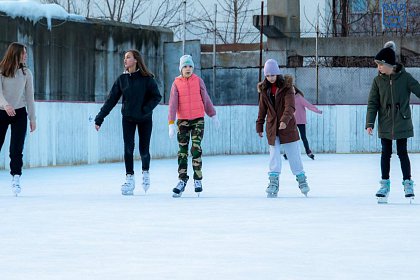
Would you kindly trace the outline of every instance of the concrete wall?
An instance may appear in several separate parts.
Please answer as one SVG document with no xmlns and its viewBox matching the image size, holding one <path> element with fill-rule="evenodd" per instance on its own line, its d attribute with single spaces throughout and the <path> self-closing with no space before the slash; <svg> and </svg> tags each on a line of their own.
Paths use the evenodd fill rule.
<svg viewBox="0 0 420 280">
<path fill-rule="evenodd" d="M 162 93 L 164 102 L 166 105 L 169 101 L 170 92 L 172 84 L 175 78 L 180 75 L 179 66 L 179 61 L 181 56 L 183 55 L 182 50 L 182 42 L 165 42 L 163 46 L 164 50 L 164 55 L 163 60 L 165 69 L 164 70 L 164 75 L 165 91 Z M 194 67 L 194 71 L 197 75 L 201 76 L 201 61 L 200 40 L 192 40 L 190 41 L 186 41 L 185 46 L 185 54 L 191 55 L 193 59 L 195 68 Z"/>
<path fill-rule="evenodd" d="M 313 103 L 334 105 L 335 104 L 367 104 L 367 100 L 373 79 L 377 74 L 377 68 L 355 68 L 321 67 L 318 74 L 319 84 L 318 94 L 317 96 L 316 69 L 308 67 L 294 68 L 286 68 L 282 67 L 281 70 L 286 74 L 290 74 L 294 76 L 296 85 L 304 92 L 307 99 Z M 216 53 L 216 88 L 215 93 L 212 97 L 215 104 L 222 105 L 249 104 L 258 104 L 258 95 L 256 89 L 259 73 L 259 52 L 242 52 L 240 53 Z M 207 86 L 209 93 L 213 94 L 213 83 L 212 54 L 205 53 L 201 55 L 201 70 L 203 79 Z M 420 81 L 420 68 L 406 68 L 416 79 Z M 420 99 L 412 95 L 411 103 L 420 104 Z M 274 57 L 267 53 L 264 53 L 263 60 Z"/>
<path fill-rule="evenodd" d="M 25 167 L 85 164 L 91 164 L 104 162 L 123 161 L 123 146 L 120 105 L 117 105 L 106 119 L 99 132 L 95 130 L 92 120 L 100 108 L 102 104 L 90 103 L 36 102 L 37 120 L 37 130 L 32 133 L 28 132 L 24 152 L 24 163 Z M 313 153 L 350 153 L 379 152 L 381 146 L 377 136 L 368 136 L 364 130 L 366 109 L 366 105 L 318 106 L 323 112 L 322 116 L 308 111 L 307 118 L 307 134 Z M 219 129 L 215 128 L 210 120 L 206 116 L 205 133 L 203 140 L 203 155 L 268 153 L 267 138 L 259 138 L 255 131 L 255 123 L 258 111 L 257 106 L 216 106 L 221 125 Z M 155 109 L 153 118 L 154 122 L 151 145 L 151 153 L 153 158 L 177 157 L 177 140 L 168 138 L 168 127 L 167 123 L 168 105 L 160 105 Z M 408 148 L 410 152 L 420 152 L 420 105 L 412 105 L 412 115 L 415 131 L 415 137 L 409 139 Z M 10 128 L 0 155 L 0 169 L 9 169 L 9 162 L 8 149 L 10 142 Z M 138 146 L 138 140 L 136 146 L 135 157 L 139 159 Z"/>
<path fill-rule="evenodd" d="M 142 54 L 147 65 L 155 75 L 161 91 L 165 91 L 164 84 L 164 66 L 163 62 L 164 52 L 164 42 L 173 40 L 173 34 L 170 29 L 127 24 L 120 24 L 104 21 L 89 19 L 83 22 L 54 20 L 50 31 L 42 20 L 34 24 L 21 18 L 13 19 L 0 13 L 0 53 L 3 54 L 10 43 L 16 41 L 26 44 L 28 48 L 28 66 L 34 73 L 35 97 L 38 100 L 98 101 L 103 101 L 116 78 L 123 70 L 123 57 L 126 50 L 133 49 L 138 49 Z"/>
</svg>

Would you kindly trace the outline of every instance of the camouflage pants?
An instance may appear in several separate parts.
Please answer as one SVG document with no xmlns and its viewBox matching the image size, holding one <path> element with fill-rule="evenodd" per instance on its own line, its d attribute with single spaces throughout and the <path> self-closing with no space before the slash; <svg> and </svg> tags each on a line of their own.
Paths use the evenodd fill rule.
<svg viewBox="0 0 420 280">
<path fill-rule="evenodd" d="M 188 165 L 188 150 L 190 138 L 192 143 L 191 147 L 192 163 L 194 174 L 194 180 L 202 180 L 202 161 L 201 156 L 202 154 L 201 143 L 204 133 L 204 118 L 200 118 L 192 120 L 178 120 L 177 122 L 178 130 L 177 137 L 179 145 L 178 158 L 178 171 L 180 180 L 186 181 L 190 178 L 187 173 Z"/>
</svg>

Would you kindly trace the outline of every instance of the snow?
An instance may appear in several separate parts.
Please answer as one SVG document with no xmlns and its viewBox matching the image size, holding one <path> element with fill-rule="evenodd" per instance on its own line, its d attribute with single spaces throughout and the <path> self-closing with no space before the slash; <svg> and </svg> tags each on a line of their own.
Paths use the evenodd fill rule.
<svg viewBox="0 0 420 280">
<path fill-rule="evenodd" d="M 85 17 L 79 15 L 71 14 L 67 13 L 60 5 L 54 4 L 42 4 L 37 0 L 0 0 L 0 11 L 5 13 L 13 18 L 18 17 L 22 17 L 33 22 L 34 24 L 43 18 L 47 18 L 48 29 L 52 29 L 51 18 L 66 20 L 72 19 L 70 20 L 80 21 L 85 20 Z"/>
<path fill-rule="evenodd" d="M 420 204 L 415 200 L 412 205 L 404 198 L 398 156 L 392 158 L 391 173 L 391 192 L 388 205 L 378 205 L 374 197 L 380 177 L 380 154 L 317 154 L 314 162 L 305 156 L 303 160 L 311 190 L 307 199 L 301 194 L 286 162 L 280 180 L 280 190 L 278 199 L 266 199 L 268 155 L 216 156 L 203 157 L 204 192 L 198 199 L 194 193 L 191 179 L 182 198 L 171 198 L 171 191 L 177 182 L 177 159 L 152 159 L 151 172 L 152 186 L 146 196 L 141 189 L 141 172 L 136 173 L 137 188 L 134 197 L 120 196 L 120 188 L 124 175 L 124 163 L 116 163 L 80 166 L 25 169 L 21 181 L 23 188 L 20 197 L 12 196 L 9 184 L 11 177 L 6 170 L 0 170 L 0 268 L 2 280 L 33 279 L 282 279 L 419 279 L 420 274 L 414 267 L 420 260 L 418 236 L 420 236 Z M 420 154 L 410 154 L 414 182 L 420 165 Z M 141 163 L 136 160 L 135 167 L 139 171 Z"/>
</svg>

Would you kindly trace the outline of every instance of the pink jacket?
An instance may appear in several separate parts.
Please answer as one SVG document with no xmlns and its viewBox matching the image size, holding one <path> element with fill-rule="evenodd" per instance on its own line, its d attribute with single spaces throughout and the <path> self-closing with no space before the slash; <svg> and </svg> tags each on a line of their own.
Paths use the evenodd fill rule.
<svg viewBox="0 0 420 280">
<path fill-rule="evenodd" d="M 184 119 L 191 120 L 203 117 L 205 113 L 211 117 L 217 114 L 208 94 L 203 80 L 195 74 L 188 78 L 180 76 L 177 77 L 172 85 L 169 102 L 169 107 L 168 120 L 170 124 L 174 123 L 175 119 Z"/>
<path fill-rule="evenodd" d="M 295 94 L 295 114 L 296 124 L 306 124 L 306 111 L 305 107 L 312 111 L 319 114 L 322 114 L 322 111 L 320 110 L 314 105 L 309 102 L 300 94 Z"/>
</svg>

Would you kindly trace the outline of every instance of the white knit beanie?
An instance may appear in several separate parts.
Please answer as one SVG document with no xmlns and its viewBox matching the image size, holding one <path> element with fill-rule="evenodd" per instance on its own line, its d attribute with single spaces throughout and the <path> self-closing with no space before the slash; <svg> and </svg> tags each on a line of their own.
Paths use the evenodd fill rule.
<svg viewBox="0 0 420 280">
<path fill-rule="evenodd" d="M 183 55 L 180 59 L 179 67 L 179 71 L 182 72 L 182 68 L 189 65 L 190 66 L 194 68 L 194 63 L 192 58 L 191 55 Z"/>
</svg>

